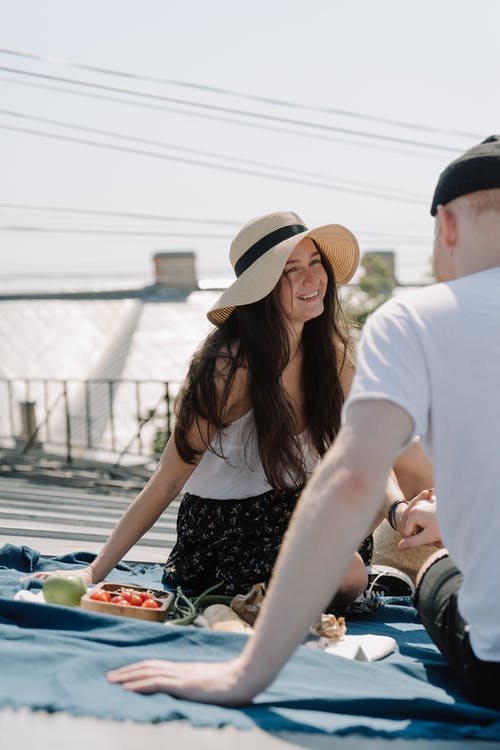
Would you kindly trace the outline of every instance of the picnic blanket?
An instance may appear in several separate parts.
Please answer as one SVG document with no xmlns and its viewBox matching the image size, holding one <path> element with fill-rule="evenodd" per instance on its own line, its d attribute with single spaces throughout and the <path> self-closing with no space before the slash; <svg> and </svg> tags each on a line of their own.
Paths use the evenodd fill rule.
<svg viewBox="0 0 500 750">
<path fill-rule="evenodd" d="M 40 581 L 19 582 L 20 576 L 38 570 L 51 570 L 85 565 L 94 556 L 86 552 L 46 559 L 30 547 L 5 546 L 0 551 L 0 707 L 41 709 L 118 720 L 157 722 L 183 719 L 195 726 L 253 728 L 274 731 L 413 738 L 498 740 L 500 736 L 500 713 L 470 704 L 454 689 L 445 663 L 429 639 L 407 599 L 385 602 L 375 613 L 348 621 L 349 634 L 387 634 L 397 640 L 397 651 L 379 662 L 359 662 L 300 646 L 275 681 L 246 708 L 226 708 L 180 700 L 164 694 L 146 696 L 125 692 L 120 686 L 108 684 L 105 677 L 107 670 L 148 657 L 175 660 L 222 660 L 234 656 L 243 646 L 246 636 L 103 615 L 74 608 L 17 601 L 12 598 L 21 587 L 40 588 Z M 109 575 L 109 580 L 161 588 L 161 565 L 120 565 Z"/>
</svg>

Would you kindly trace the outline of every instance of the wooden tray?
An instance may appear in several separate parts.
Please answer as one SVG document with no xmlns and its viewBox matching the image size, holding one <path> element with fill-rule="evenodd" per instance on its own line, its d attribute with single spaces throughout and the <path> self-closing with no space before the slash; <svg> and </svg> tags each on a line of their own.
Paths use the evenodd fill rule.
<svg viewBox="0 0 500 750">
<path fill-rule="evenodd" d="M 169 610 L 173 603 L 175 595 L 171 592 L 133 585 L 125 583 L 111 583 L 103 582 L 96 585 L 86 594 L 82 597 L 80 605 L 82 609 L 101 613 L 121 616 L 150 621 L 155 621 L 159 622 L 164 621 Z M 110 592 L 112 595 L 124 588 L 138 592 L 149 591 L 161 604 L 160 608 L 151 609 L 135 606 L 129 606 L 97 601 L 90 598 L 90 594 L 100 589 Z"/>
</svg>

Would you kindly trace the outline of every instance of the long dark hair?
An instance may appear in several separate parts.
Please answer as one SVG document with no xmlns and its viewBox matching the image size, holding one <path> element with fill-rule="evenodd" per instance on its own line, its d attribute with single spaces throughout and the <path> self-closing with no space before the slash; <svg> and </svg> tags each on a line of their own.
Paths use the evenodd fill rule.
<svg viewBox="0 0 500 750">
<path fill-rule="evenodd" d="M 210 333 L 193 357 L 179 399 L 174 436 L 177 449 L 184 462 L 193 463 L 200 454 L 189 444 L 187 433 L 200 416 L 215 427 L 219 435 L 227 425 L 223 418 L 236 373 L 241 366 L 248 369 L 249 393 L 255 424 L 260 457 L 267 480 L 276 489 L 298 488 L 306 482 L 306 467 L 298 436 L 293 408 L 281 383 L 281 376 L 290 358 L 290 346 L 287 328 L 275 294 L 271 292 L 263 300 L 235 308 L 224 324 Z M 340 413 L 344 398 L 339 378 L 349 347 L 348 330 L 339 300 L 333 272 L 328 262 L 323 262 L 328 278 L 323 314 L 304 324 L 301 341 L 303 353 L 301 380 L 305 418 L 312 447 L 322 456 L 335 437 L 340 427 Z M 222 376 L 224 384 L 222 395 L 216 391 L 215 382 L 218 373 Z M 217 453 L 217 439 L 210 449 Z M 208 434 L 204 438 L 205 446 L 209 448 Z"/>
</svg>

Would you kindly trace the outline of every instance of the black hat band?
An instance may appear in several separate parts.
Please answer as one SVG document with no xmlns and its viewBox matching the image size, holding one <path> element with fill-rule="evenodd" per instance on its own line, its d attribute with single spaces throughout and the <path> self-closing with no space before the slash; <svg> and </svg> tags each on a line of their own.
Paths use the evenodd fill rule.
<svg viewBox="0 0 500 750">
<path fill-rule="evenodd" d="M 269 250 L 283 241 L 303 232 L 307 231 L 307 227 L 299 224 L 295 224 L 280 228 L 272 232 L 265 236 L 245 251 L 245 253 L 239 258 L 234 267 L 237 278 Z"/>
</svg>

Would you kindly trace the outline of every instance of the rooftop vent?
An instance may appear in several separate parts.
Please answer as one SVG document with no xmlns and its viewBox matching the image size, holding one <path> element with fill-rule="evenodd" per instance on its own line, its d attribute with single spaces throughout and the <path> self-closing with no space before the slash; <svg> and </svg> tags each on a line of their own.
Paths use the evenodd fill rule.
<svg viewBox="0 0 500 750">
<path fill-rule="evenodd" d="M 153 257 L 155 270 L 155 283 L 165 288 L 187 291 L 192 291 L 198 289 L 198 285 L 195 266 L 195 253 L 192 251 L 171 251 L 155 253 Z"/>
</svg>

